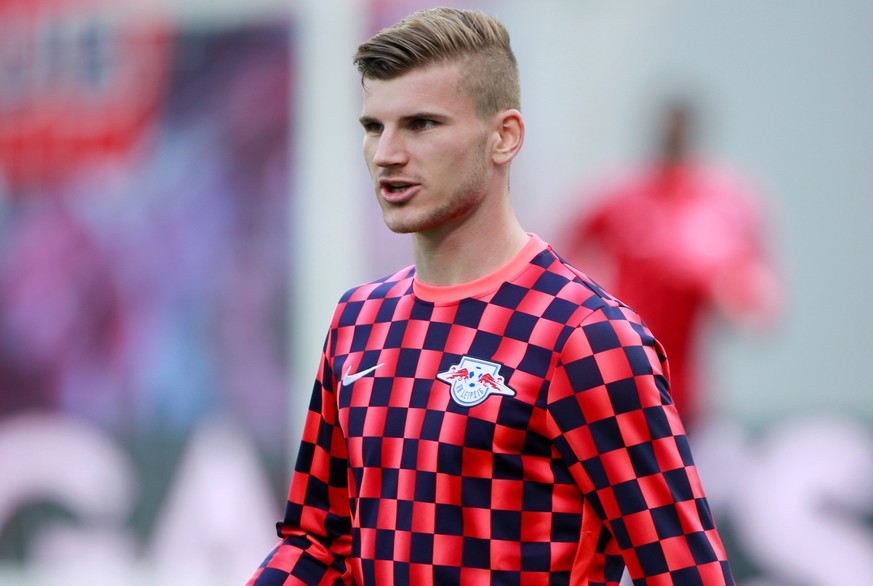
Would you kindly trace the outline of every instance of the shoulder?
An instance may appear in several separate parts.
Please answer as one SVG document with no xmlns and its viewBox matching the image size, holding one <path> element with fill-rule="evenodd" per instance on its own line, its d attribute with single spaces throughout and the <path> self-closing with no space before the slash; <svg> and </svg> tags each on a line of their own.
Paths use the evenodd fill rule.
<svg viewBox="0 0 873 586">
<path fill-rule="evenodd" d="M 578 317 L 580 322 L 593 312 L 622 305 L 620 301 L 584 272 L 568 262 L 549 244 L 531 263 L 540 267 L 542 273 L 538 278 L 534 288 L 551 294 L 558 299 L 580 306 L 583 310 Z"/>
<path fill-rule="evenodd" d="M 348 289 L 341 297 L 336 308 L 332 325 L 341 325 L 342 322 L 357 321 L 357 317 L 366 306 L 374 307 L 390 299 L 397 299 L 411 294 L 414 274 L 414 267 L 408 266 L 394 273 Z"/>
<path fill-rule="evenodd" d="M 404 286 L 411 285 L 415 271 L 413 266 L 407 266 L 399 271 L 354 287 L 346 291 L 341 298 L 339 302 L 348 302 L 376 297 L 399 296 L 406 292 Z"/>
<path fill-rule="evenodd" d="M 605 337 L 610 339 L 610 344 L 603 340 L 604 345 L 613 345 L 616 335 L 623 339 L 621 345 L 631 344 L 656 345 L 655 340 L 637 312 L 604 288 L 582 271 L 565 261 L 550 245 L 535 261 L 544 269 L 540 282 L 551 282 L 554 296 L 558 303 L 565 303 L 578 308 L 566 324 L 580 331 L 583 337 L 590 338 L 597 345 L 596 337 Z"/>
</svg>

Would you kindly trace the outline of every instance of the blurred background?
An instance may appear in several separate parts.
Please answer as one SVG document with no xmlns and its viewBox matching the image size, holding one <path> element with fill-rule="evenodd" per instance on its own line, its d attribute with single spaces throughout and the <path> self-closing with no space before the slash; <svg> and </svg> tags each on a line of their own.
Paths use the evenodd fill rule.
<svg viewBox="0 0 873 586">
<path fill-rule="evenodd" d="M 383 227 L 360 153 L 359 80 L 349 60 L 359 42 L 407 13 L 435 3 L 397 0 L 0 0 L 0 585 L 227 585 L 244 583 L 273 544 L 319 353 L 334 304 L 344 289 L 411 263 L 408 239 Z M 817 586 L 873 583 L 873 260 L 873 118 L 868 109 L 873 100 L 873 5 L 862 0 L 718 1 L 473 0 L 449 5 L 482 8 L 505 21 L 521 67 L 527 144 L 513 166 L 513 197 L 523 223 L 605 283 L 617 282 L 623 262 L 668 268 L 666 281 L 687 283 L 681 355 L 691 372 L 686 392 L 697 405 L 688 422 L 692 445 L 739 584 L 746 586 Z M 653 180 L 666 157 L 664 109 L 677 98 L 694 107 L 691 131 L 663 207 Z M 642 226 L 642 232 L 613 232 L 587 261 L 582 253 L 595 239 L 583 230 L 601 203 L 624 195 L 634 202 L 619 226 Z M 661 234 L 644 246 L 618 246 L 641 235 Z M 675 177 L 707 177 L 699 190 Z M 664 302 L 646 299 L 654 321 Z"/>
</svg>

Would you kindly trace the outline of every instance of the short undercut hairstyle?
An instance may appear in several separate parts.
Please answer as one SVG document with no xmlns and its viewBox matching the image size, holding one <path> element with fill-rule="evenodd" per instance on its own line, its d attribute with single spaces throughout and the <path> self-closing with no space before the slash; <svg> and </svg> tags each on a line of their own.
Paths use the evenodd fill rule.
<svg viewBox="0 0 873 586">
<path fill-rule="evenodd" d="M 440 7 L 426 9 L 413 13 L 396 24 L 383 29 L 359 47 L 353 61 L 362 78 L 362 83 L 369 79 L 392 80 L 413 70 L 435 65 L 458 63 L 462 66 L 461 82 L 473 98 L 477 114 L 484 118 L 506 109 L 520 109 L 520 85 L 517 61 L 511 48 L 509 34 L 500 21 L 480 11 Z"/>
</svg>

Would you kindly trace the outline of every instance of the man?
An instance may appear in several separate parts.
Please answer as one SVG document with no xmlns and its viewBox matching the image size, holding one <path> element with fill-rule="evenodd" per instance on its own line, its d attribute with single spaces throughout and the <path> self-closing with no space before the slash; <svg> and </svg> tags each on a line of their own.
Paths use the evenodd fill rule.
<svg viewBox="0 0 873 586">
<path fill-rule="evenodd" d="M 705 388 L 700 378 L 697 351 L 701 346 L 701 337 L 714 315 L 732 324 L 760 328 L 773 323 L 781 298 L 778 279 L 768 254 L 760 207 L 750 188 L 732 174 L 697 159 L 694 142 L 698 119 L 693 104 L 685 98 L 674 98 L 664 107 L 655 161 L 597 189 L 584 209 L 569 222 L 560 248 L 568 262 L 586 268 L 586 272 L 646 318 L 646 323 L 664 346 L 671 360 L 670 392 L 686 429 L 694 431 L 707 416 Z"/>
<path fill-rule="evenodd" d="M 638 584 L 733 584 L 728 565 L 676 413 L 670 401 L 663 352 L 637 315 L 561 260 L 544 241 L 522 230 L 509 201 L 509 166 L 524 142 L 517 67 L 504 26 L 480 12 L 439 8 L 419 11 L 360 46 L 355 61 L 363 80 L 364 153 L 386 224 L 394 231 L 412 233 L 414 266 L 347 292 L 338 305 L 328 332 L 283 521 L 277 525 L 281 540 L 249 582 L 257 586 L 301 584 L 618 584 L 625 566 Z"/>
</svg>

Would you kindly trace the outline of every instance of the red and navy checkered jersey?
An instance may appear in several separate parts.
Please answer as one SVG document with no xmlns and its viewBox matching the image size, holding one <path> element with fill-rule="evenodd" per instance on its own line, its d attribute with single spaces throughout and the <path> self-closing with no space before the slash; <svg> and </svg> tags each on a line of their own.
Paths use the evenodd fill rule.
<svg viewBox="0 0 873 586">
<path fill-rule="evenodd" d="M 565 262 L 544 241 L 533 235 L 522 253 L 498 272 L 459 287 L 432 287 L 417 281 L 413 268 L 351 290 L 339 302 L 327 336 L 287 502 L 285 519 L 277 525 L 281 540 L 249 582 L 256 586 L 351 584 L 384 586 L 396 584 L 618 585 L 625 565 L 637 585 L 733 585 L 726 557 L 695 468 L 683 428 L 670 398 L 665 353 L 637 315 Z"/>
</svg>

